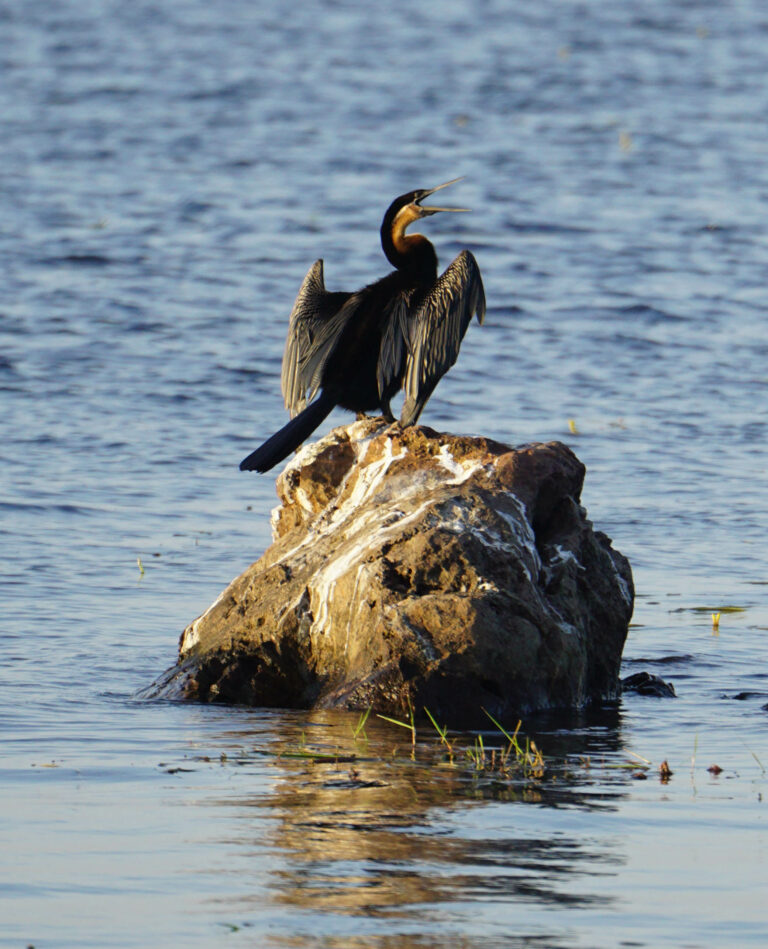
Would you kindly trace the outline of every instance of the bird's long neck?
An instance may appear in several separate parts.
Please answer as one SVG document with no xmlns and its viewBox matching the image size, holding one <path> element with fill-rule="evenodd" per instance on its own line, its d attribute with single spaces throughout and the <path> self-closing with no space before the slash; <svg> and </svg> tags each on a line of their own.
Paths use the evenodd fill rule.
<svg viewBox="0 0 768 949">
<path fill-rule="evenodd" d="M 408 226 L 420 217 L 410 204 L 393 213 L 388 212 L 383 221 L 381 231 L 381 239 L 382 247 L 387 258 L 398 270 L 406 272 L 420 282 L 435 282 L 437 275 L 437 255 L 431 242 L 423 235 L 418 233 L 407 235 L 405 232 Z"/>
</svg>

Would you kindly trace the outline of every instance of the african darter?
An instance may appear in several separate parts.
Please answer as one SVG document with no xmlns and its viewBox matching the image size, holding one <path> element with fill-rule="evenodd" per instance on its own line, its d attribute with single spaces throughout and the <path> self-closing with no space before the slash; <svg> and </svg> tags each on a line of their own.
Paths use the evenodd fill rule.
<svg viewBox="0 0 768 949">
<path fill-rule="evenodd" d="M 240 470 L 268 471 L 301 445 L 337 405 L 359 414 L 379 409 L 388 421 L 394 421 L 389 402 L 401 387 L 406 393 L 399 424 L 404 427 L 414 425 L 438 382 L 458 358 L 460 344 L 474 313 L 482 324 L 485 311 L 484 289 L 477 262 L 470 252 L 463 249 L 438 279 L 435 247 L 421 233 L 405 234 L 409 224 L 438 212 L 464 211 L 468 209 L 421 206 L 424 199 L 459 178 L 431 189 L 411 191 L 393 200 L 381 225 L 381 245 L 395 271 L 354 293 L 325 291 L 322 260 L 317 260 L 306 275 L 292 310 L 282 364 L 281 386 L 285 404 L 293 419 L 240 463 Z"/>
</svg>

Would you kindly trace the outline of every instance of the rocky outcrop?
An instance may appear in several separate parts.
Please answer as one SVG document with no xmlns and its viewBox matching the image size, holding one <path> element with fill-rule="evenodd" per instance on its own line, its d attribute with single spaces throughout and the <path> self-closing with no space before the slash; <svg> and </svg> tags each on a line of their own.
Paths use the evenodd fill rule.
<svg viewBox="0 0 768 949">
<path fill-rule="evenodd" d="M 273 513 L 274 542 L 181 636 L 179 662 L 158 685 L 162 694 L 200 700 L 286 707 L 338 706 L 401 714 L 426 707 L 443 721 L 470 725 L 484 709 L 507 720 L 534 709 L 575 707 L 619 697 L 619 662 L 634 602 L 630 565 L 605 535 L 593 530 L 579 501 L 586 468 L 565 445 L 556 442 L 512 448 L 485 438 L 456 437 L 418 426 L 401 431 L 378 420 L 365 420 L 335 430 L 297 455 L 276 481 L 280 504 Z"/>
</svg>

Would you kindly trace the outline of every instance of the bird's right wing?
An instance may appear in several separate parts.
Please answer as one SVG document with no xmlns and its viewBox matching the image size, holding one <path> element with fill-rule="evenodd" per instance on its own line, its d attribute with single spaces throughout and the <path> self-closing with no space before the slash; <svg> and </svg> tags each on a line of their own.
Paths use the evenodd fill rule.
<svg viewBox="0 0 768 949">
<path fill-rule="evenodd" d="M 486 304 L 481 274 L 474 256 L 467 250 L 463 250 L 438 279 L 435 285 L 410 321 L 409 343 L 404 382 L 405 400 L 401 416 L 401 425 L 410 425 L 416 422 L 426 402 L 440 379 L 456 361 L 462 340 L 474 313 L 479 323 L 483 322 Z"/>
<path fill-rule="evenodd" d="M 349 315 L 344 306 L 351 294 L 335 292 L 331 294 L 325 290 L 322 259 L 318 259 L 311 267 L 302 283 L 291 313 L 282 364 L 281 387 L 285 405 L 292 417 L 301 411 L 314 396 L 319 388 L 323 367 Z"/>
</svg>

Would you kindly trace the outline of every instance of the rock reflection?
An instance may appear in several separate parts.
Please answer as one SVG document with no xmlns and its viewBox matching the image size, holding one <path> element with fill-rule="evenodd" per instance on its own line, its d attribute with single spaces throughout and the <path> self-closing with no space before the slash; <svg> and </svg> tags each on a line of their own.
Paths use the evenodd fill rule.
<svg viewBox="0 0 768 949">
<path fill-rule="evenodd" d="M 447 764 L 438 742 L 418 741 L 411 758 L 411 748 L 392 727 L 373 722 L 366 725 L 367 738 L 353 737 L 356 718 L 334 711 L 291 718 L 260 752 L 277 774 L 269 794 L 238 799 L 237 806 L 252 817 L 254 807 L 262 813 L 251 843 L 257 852 L 269 851 L 272 868 L 267 888 L 269 902 L 316 915 L 325 930 L 329 915 L 387 919 L 402 927 L 418 919 L 453 923 L 460 932 L 463 921 L 487 914 L 489 905 L 515 903 L 532 909 L 594 906 L 602 901 L 589 887 L 590 876 L 615 872 L 622 859 L 616 845 L 578 834 L 578 810 L 614 807 L 625 786 L 591 778 L 590 769 L 561 767 L 538 782 L 521 776 L 502 781 L 474 773 L 467 763 Z M 560 759 L 607 754 L 618 748 L 618 728 L 587 725 L 560 731 L 552 723 L 539 740 L 557 748 Z M 329 935 L 322 945 L 387 946 L 386 935 L 336 944 Z M 432 946 L 423 934 L 411 937 L 400 931 L 393 946 Z M 274 945 L 306 945 L 304 939 L 291 937 Z M 548 933 L 544 945 L 560 945 L 556 934 Z M 264 902 L 263 890 L 247 902 L 252 906 Z M 519 945 L 535 945 L 534 932 Z M 439 945 L 462 945 L 446 942 L 444 930 Z M 536 807 L 510 808 L 515 802 Z"/>
</svg>

